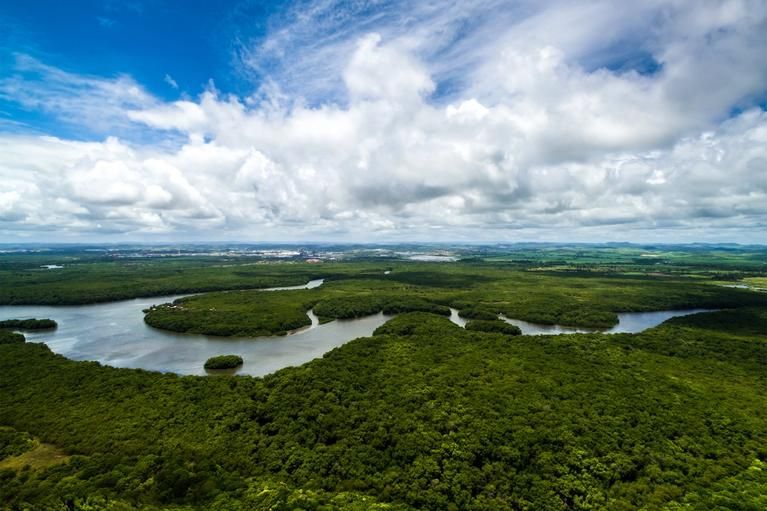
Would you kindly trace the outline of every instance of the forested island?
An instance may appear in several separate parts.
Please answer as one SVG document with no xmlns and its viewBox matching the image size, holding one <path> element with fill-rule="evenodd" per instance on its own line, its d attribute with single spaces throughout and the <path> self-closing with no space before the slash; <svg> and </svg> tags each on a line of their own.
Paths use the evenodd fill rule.
<svg viewBox="0 0 767 511">
<path fill-rule="evenodd" d="M 35 330 L 44 330 L 56 328 L 57 324 L 54 320 L 48 319 L 9 319 L 9 320 L 0 320 L 0 329 L 12 329 Z"/>
<path fill-rule="evenodd" d="M 25 342 L 22 334 L 0 329 L 0 508 L 21 509 L 228 511 L 257 509 L 354 510 L 656 510 L 765 509 L 767 490 L 767 294 L 744 287 L 767 276 L 767 258 L 747 250 L 702 256 L 677 249 L 658 265 L 610 248 L 578 256 L 564 249 L 560 253 L 524 251 L 527 259 L 477 251 L 456 262 L 422 263 L 371 257 L 326 263 L 226 261 L 194 258 L 141 261 L 159 281 L 154 289 L 176 289 L 180 271 L 187 290 L 225 283 L 237 290 L 200 294 L 146 310 L 146 323 L 179 332 L 271 335 L 309 324 L 308 310 L 325 322 L 383 313 L 388 319 L 370 336 L 351 341 L 310 362 L 264 376 L 183 376 L 67 359 L 38 342 Z M 69 272 L 76 261 L 53 273 L 36 270 L 46 259 L 3 256 L 16 266 L 4 265 L 0 299 L 48 303 L 55 292 L 62 301 L 81 300 L 94 288 L 100 297 L 137 294 L 144 277 L 134 269 L 137 261 L 85 260 L 79 277 Z M 721 309 L 680 317 L 636 334 L 519 335 L 519 328 L 499 320 L 500 315 L 548 324 L 612 326 L 619 312 L 691 308 Z M 254 284 L 303 285 L 310 278 L 325 278 L 317 289 L 265 292 L 253 289 Z M 449 321 L 451 307 L 467 320 L 465 329 Z"/>
<path fill-rule="evenodd" d="M 204 365 L 205 369 L 210 369 L 214 370 L 223 369 L 233 369 L 243 365 L 243 358 L 237 355 L 221 355 L 212 357 L 207 360 Z"/>
</svg>

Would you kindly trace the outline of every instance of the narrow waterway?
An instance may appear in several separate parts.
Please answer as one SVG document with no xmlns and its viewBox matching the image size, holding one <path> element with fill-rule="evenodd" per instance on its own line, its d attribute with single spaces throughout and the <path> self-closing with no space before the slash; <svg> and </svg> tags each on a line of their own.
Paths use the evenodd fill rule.
<svg viewBox="0 0 767 511">
<path fill-rule="evenodd" d="M 352 320 L 340 320 L 320 325 L 315 315 L 308 311 L 312 325 L 285 336 L 274 336 L 251 338 L 233 338 L 174 333 L 153 328 L 145 324 L 143 310 L 153 305 L 173 301 L 181 296 L 163 296 L 107 303 L 75 306 L 0 306 L 0 319 L 50 318 L 58 322 L 56 330 L 24 332 L 29 342 L 45 342 L 54 352 L 75 360 L 93 360 L 115 367 L 138 368 L 183 374 L 206 374 L 203 365 L 209 357 L 222 354 L 236 354 L 243 357 L 244 364 L 237 374 L 262 376 L 283 368 L 306 363 L 355 338 L 368 336 L 391 317 L 380 314 Z M 322 279 L 311 281 L 307 285 L 264 289 L 270 291 L 316 288 L 322 284 Z"/>
<path fill-rule="evenodd" d="M 380 326 L 392 317 L 381 313 L 351 320 L 337 320 L 321 325 L 311 310 L 307 312 L 313 324 L 284 336 L 270 336 L 250 338 L 237 338 L 175 333 L 153 328 L 145 324 L 143 310 L 153 305 L 173 301 L 181 296 L 164 296 L 107 303 L 75 306 L 0 306 L 0 319 L 51 318 L 59 324 L 56 330 L 24 332 L 29 342 L 45 342 L 54 352 L 75 360 L 94 360 L 111 366 L 143 369 L 184 374 L 206 374 L 203 365 L 209 357 L 224 354 L 235 354 L 243 357 L 244 364 L 237 374 L 262 376 L 286 367 L 302 365 L 355 338 L 369 336 Z M 602 331 L 606 333 L 637 332 L 656 326 L 669 318 L 706 311 L 705 309 L 619 314 L 619 324 L 608 330 L 587 329 L 555 325 L 543 325 L 501 317 L 505 321 L 519 326 L 525 335 L 538 335 Z M 315 288 L 323 284 L 323 279 L 317 279 L 304 285 L 263 289 L 262 291 L 284 291 Z M 450 320 L 463 327 L 466 321 L 452 308 Z"/>
<path fill-rule="evenodd" d="M 618 313 L 619 323 L 611 328 L 605 329 L 567 326 L 563 325 L 549 325 L 533 323 L 521 320 L 509 318 L 503 315 L 498 315 L 501 320 L 519 327 L 523 335 L 552 335 L 578 333 L 605 333 L 609 334 L 620 333 L 637 333 L 659 325 L 665 321 L 674 317 L 683 316 L 703 312 L 711 312 L 711 309 L 685 309 L 664 311 Z M 457 310 L 451 308 L 451 321 L 461 327 L 465 326 L 466 320 L 460 317 Z"/>
</svg>

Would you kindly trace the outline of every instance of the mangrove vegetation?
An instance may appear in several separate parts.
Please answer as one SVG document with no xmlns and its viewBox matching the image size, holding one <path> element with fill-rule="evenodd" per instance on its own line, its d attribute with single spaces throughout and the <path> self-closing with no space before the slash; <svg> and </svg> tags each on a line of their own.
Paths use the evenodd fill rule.
<svg viewBox="0 0 767 511">
<path fill-rule="evenodd" d="M 762 278 L 758 259 L 745 255 L 721 255 L 722 265 L 704 266 L 695 254 L 670 255 L 649 270 L 636 253 L 619 250 L 601 255 L 613 263 L 588 262 L 596 252 L 584 250 L 580 259 L 543 251 L 527 262 L 509 261 L 496 252 L 453 263 L 414 263 L 376 259 L 308 264 L 200 260 L 67 261 L 64 269 L 36 272 L 18 259 L 0 293 L 3 303 L 81 303 L 156 293 L 216 290 L 147 309 L 146 323 L 169 330 L 227 335 L 273 335 L 309 325 L 311 310 L 324 322 L 381 313 L 392 316 L 370 336 L 356 339 L 308 363 L 280 370 L 262 378 L 186 376 L 69 360 L 7 329 L 0 332 L 0 507 L 10 509 L 196 511 L 284 510 L 653 511 L 762 510 L 767 501 L 767 293 L 722 286 L 723 278 Z M 613 326 L 617 312 L 694 308 L 722 309 L 673 319 L 639 334 L 525 336 L 498 315 L 530 321 L 587 326 Z M 316 289 L 264 292 L 256 288 L 304 283 L 312 277 L 326 280 Z M 468 320 L 464 329 L 449 321 L 451 307 Z"/>
<path fill-rule="evenodd" d="M 34 330 L 41 330 L 52 329 L 57 327 L 56 321 L 49 319 L 10 319 L 6 320 L 0 320 L 0 329 L 11 329 Z"/>
<path fill-rule="evenodd" d="M 215 370 L 220 369 L 231 369 L 239 367 L 243 365 L 243 358 L 237 355 L 220 355 L 209 358 L 205 363 L 203 368 Z"/>
</svg>

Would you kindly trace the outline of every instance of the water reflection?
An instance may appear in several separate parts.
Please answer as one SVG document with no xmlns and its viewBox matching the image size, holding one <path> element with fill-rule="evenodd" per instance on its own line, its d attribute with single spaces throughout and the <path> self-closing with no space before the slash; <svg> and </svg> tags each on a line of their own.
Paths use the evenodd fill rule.
<svg viewBox="0 0 767 511">
<path fill-rule="evenodd" d="M 450 316 L 450 321 L 459 326 L 463 328 L 466 324 L 467 320 L 463 319 L 459 314 L 458 310 L 454 308 L 450 308 L 451 315 Z"/>
</svg>

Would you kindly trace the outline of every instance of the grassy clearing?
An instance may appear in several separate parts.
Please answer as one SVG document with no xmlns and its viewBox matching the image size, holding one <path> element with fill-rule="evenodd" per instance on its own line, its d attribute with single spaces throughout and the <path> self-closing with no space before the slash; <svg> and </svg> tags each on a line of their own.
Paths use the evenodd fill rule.
<svg viewBox="0 0 767 511">
<path fill-rule="evenodd" d="M 743 279 L 743 282 L 753 288 L 767 289 L 767 277 L 751 277 Z"/>
<path fill-rule="evenodd" d="M 39 440 L 34 439 L 32 447 L 21 454 L 0 460 L 0 470 L 8 469 L 18 471 L 25 469 L 40 470 L 66 462 L 70 458 L 62 450 L 52 445 L 39 442 Z"/>
</svg>

